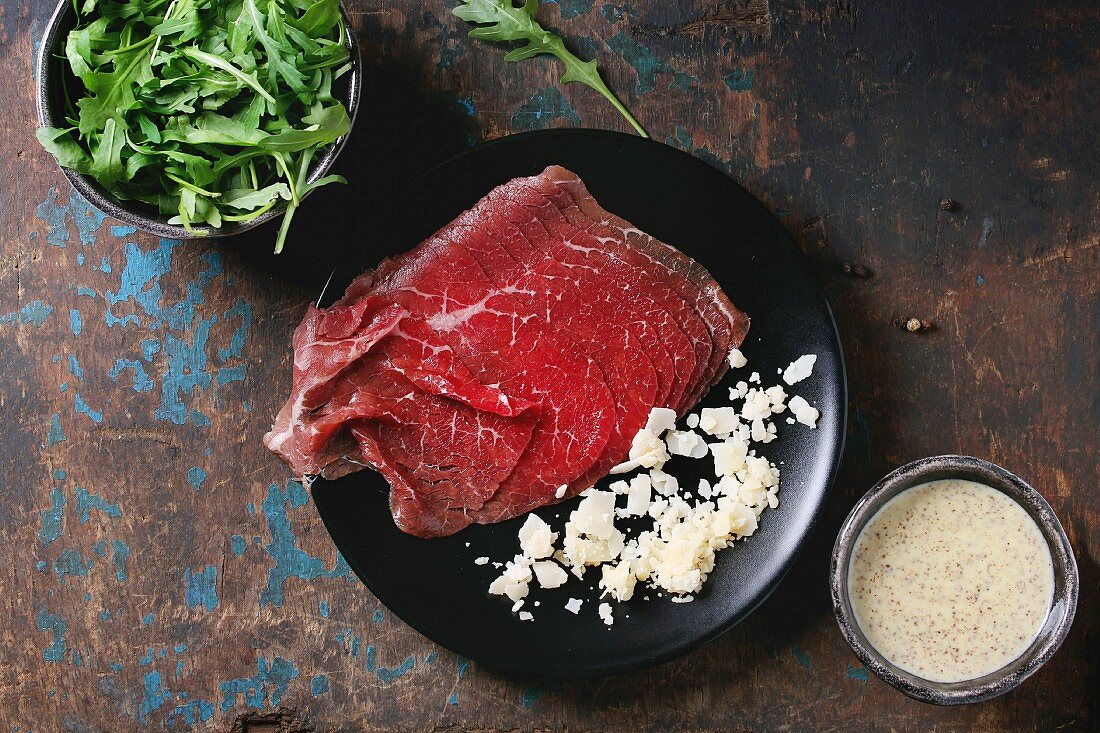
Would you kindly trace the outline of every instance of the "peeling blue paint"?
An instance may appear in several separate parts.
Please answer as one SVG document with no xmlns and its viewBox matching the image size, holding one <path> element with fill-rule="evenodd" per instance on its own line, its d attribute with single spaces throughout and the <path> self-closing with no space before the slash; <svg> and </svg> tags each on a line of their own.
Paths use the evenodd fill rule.
<svg viewBox="0 0 1100 733">
<path fill-rule="evenodd" d="M 258 657 L 257 662 L 257 674 L 251 677 L 238 678 L 221 683 L 218 687 L 224 695 L 219 707 L 222 713 L 227 712 L 236 704 L 238 695 L 244 695 L 244 705 L 252 708 L 277 707 L 288 689 L 291 682 L 298 677 L 299 673 L 294 663 L 276 656 L 269 665 L 265 657 Z"/>
<path fill-rule="evenodd" d="M 51 490 L 50 497 L 51 507 L 40 512 L 41 524 L 38 537 L 43 546 L 47 547 L 61 536 L 62 529 L 63 509 L 66 500 L 63 492 L 58 487 Z"/>
<path fill-rule="evenodd" d="M 467 116 L 474 117 L 476 113 L 476 109 L 475 104 L 472 98 L 460 98 L 456 98 L 456 103 L 463 109 Z"/>
<path fill-rule="evenodd" d="M 70 328 L 73 335 L 78 336 L 82 334 L 82 317 L 80 311 L 75 309 L 70 309 L 69 313 L 70 321 Z"/>
<path fill-rule="evenodd" d="M 110 371 L 109 370 L 108 375 L 116 384 L 124 370 L 129 369 L 133 371 L 133 388 L 135 392 L 144 392 L 152 390 L 154 386 L 154 382 L 148 375 L 141 361 L 121 358 L 116 360 Z"/>
<path fill-rule="evenodd" d="M 48 612 L 44 609 L 40 609 L 35 617 L 36 629 L 41 632 L 50 632 L 52 636 L 52 641 L 43 651 L 43 659 L 48 662 L 59 662 L 63 660 L 67 651 L 64 638 L 67 630 L 67 622 L 59 616 Z"/>
<path fill-rule="evenodd" d="M 741 69 L 735 69 L 723 77 L 724 84 L 732 91 L 749 91 L 753 88 L 755 80 L 754 74 L 751 70 Z"/>
<path fill-rule="evenodd" d="M 152 625 L 155 621 L 155 614 L 151 613 L 147 613 L 142 617 L 141 622 L 141 626 L 147 626 Z M 150 654 L 149 661 L 151 661 L 151 649 Z M 149 663 L 143 661 L 143 665 Z"/>
<path fill-rule="evenodd" d="M 142 353 L 142 357 L 147 361 L 149 361 L 160 351 L 161 345 L 159 341 L 155 339 L 145 339 L 141 341 L 140 348 Z"/>
<path fill-rule="evenodd" d="M 373 613 L 372 620 L 376 623 L 380 623 L 384 621 L 384 613 L 382 609 L 378 609 Z"/>
<path fill-rule="evenodd" d="M 116 660 L 117 661 L 113 661 L 108 665 L 111 670 L 116 673 L 120 672 L 124 666 L 120 662 Z"/>
<path fill-rule="evenodd" d="M 216 377 L 216 382 L 218 386 L 224 386 L 231 383 L 238 382 L 243 382 L 247 373 L 247 364 L 243 364 L 230 367 L 225 367 L 218 369 Z"/>
<path fill-rule="evenodd" d="M 438 656 L 437 652 L 434 650 L 427 654 L 424 658 L 424 663 L 427 665 L 431 665 L 437 660 Z"/>
<path fill-rule="evenodd" d="M 253 319 L 252 305 L 239 298 L 235 305 L 224 312 L 224 320 L 239 319 L 239 324 L 231 335 L 229 347 L 219 350 L 219 359 L 223 364 L 232 358 L 239 358 L 243 356 L 245 346 L 250 332 Z"/>
<path fill-rule="evenodd" d="M 151 647 L 146 649 L 146 653 L 140 658 L 138 662 L 139 666 L 148 666 L 152 664 L 155 654 L 155 650 Z"/>
<path fill-rule="evenodd" d="M 102 558 L 106 557 L 107 548 L 107 544 L 108 544 L 106 540 L 102 540 L 95 543 L 92 548 L 93 553 L 98 557 Z"/>
<path fill-rule="evenodd" d="M 243 536 L 239 535 L 233 535 L 231 538 L 231 547 L 234 557 L 239 557 L 244 554 L 247 548 L 247 544 Z"/>
<path fill-rule="evenodd" d="M 143 695 L 139 710 L 139 722 L 146 723 L 149 714 L 158 710 L 171 699 L 171 693 L 165 689 L 159 671 L 154 670 L 143 674 Z"/>
<path fill-rule="evenodd" d="M 120 238 L 124 238 L 133 234 L 137 231 L 136 227 L 124 225 L 114 225 L 109 228 L 110 230 L 112 237 Z"/>
<path fill-rule="evenodd" d="M 581 119 L 576 109 L 565 97 L 559 88 L 555 86 L 550 86 L 536 93 L 520 106 L 511 118 L 511 125 L 514 130 L 518 131 L 547 128 L 551 126 L 555 120 L 566 120 L 578 127 L 581 123 Z"/>
<path fill-rule="evenodd" d="M 361 642 L 361 638 L 359 636 L 355 636 L 352 641 L 350 652 L 353 658 L 358 658 L 360 653 Z"/>
<path fill-rule="evenodd" d="M 83 487 L 77 487 L 76 492 L 76 509 L 81 524 L 87 523 L 91 517 L 92 510 L 98 510 L 104 512 L 109 518 L 117 518 L 121 516 L 121 511 L 119 505 L 108 502 L 101 497 L 91 493 Z"/>
<path fill-rule="evenodd" d="M 978 273 L 976 283 L 977 281 L 977 286 L 980 287 L 984 285 L 985 279 L 983 275 Z"/>
<path fill-rule="evenodd" d="M 380 680 L 385 684 L 391 684 L 407 674 L 414 668 L 416 663 L 415 657 L 410 655 L 398 666 L 393 668 L 378 667 L 377 674 Z"/>
<path fill-rule="evenodd" d="M 377 652 L 376 648 L 372 645 L 368 645 L 366 651 L 365 669 L 369 672 L 374 672 L 377 668 L 376 656 Z"/>
<path fill-rule="evenodd" d="M 291 523 L 288 510 L 301 507 L 308 503 L 308 494 L 299 482 L 289 479 L 283 488 L 274 483 L 269 486 L 262 507 L 263 513 L 267 520 L 271 541 L 263 547 L 274 560 L 276 564 L 269 570 L 267 588 L 260 592 L 260 606 L 268 605 L 283 606 L 284 586 L 287 579 L 294 577 L 304 580 L 313 580 L 320 577 L 331 578 L 337 577 L 354 578 L 345 560 L 338 554 L 332 570 L 326 570 L 324 562 L 319 558 L 311 556 L 299 547 Z"/>
<path fill-rule="evenodd" d="M 862 667 L 856 667 L 850 664 L 848 664 L 846 672 L 846 677 L 850 679 L 866 682 L 869 679 L 867 670 Z"/>
<path fill-rule="evenodd" d="M 92 563 L 92 558 L 85 560 L 81 553 L 75 550 L 70 549 L 62 551 L 54 562 L 54 571 L 59 576 L 76 576 L 83 577 L 87 576 Z"/>
<path fill-rule="evenodd" d="M 62 428 L 59 415 L 55 413 L 50 417 L 50 426 L 47 438 L 47 446 L 52 446 L 58 443 L 66 441 L 67 438 Z"/>
<path fill-rule="evenodd" d="M 319 612 L 322 618 L 328 619 L 330 615 L 330 611 L 329 604 L 326 600 L 319 601 Z"/>
<path fill-rule="evenodd" d="M 329 688 L 329 681 L 326 675 L 322 674 L 317 674 L 311 680 L 311 693 L 314 697 L 328 692 Z"/>
<path fill-rule="evenodd" d="M 67 471 L 63 469 L 54 469 L 52 475 L 54 480 L 61 481 L 66 479 L 68 475 Z"/>
<path fill-rule="evenodd" d="M 30 325 L 36 328 L 41 327 L 47 318 L 54 310 L 52 306 L 46 305 L 39 300 L 36 300 L 23 306 L 17 311 L 11 312 L 6 314 L 0 315 L 0 324 L 15 323 L 22 325 Z"/>
<path fill-rule="evenodd" d="M 621 30 L 606 43 L 612 50 L 622 55 L 625 61 L 635 69 L 637 75 L 636 90 L 640 95 L 653 91 L 656 87 L 657 75 L 668 75 L 672 77 L 668 89 L 679 91 L 687 91 L 698 81 L 690 75 L 676 70 L 666 62 L 657 58 L 648 48 Z"/>
<path fill-rule="evenodd" d="M 84 414 L 90 418 L 94 423 L 99 424 L 103 423 L 103 413 L 93 409 L 87 404 L 78 392 L 74 398 L 74 408 L 76 412 Z"/>
<path fill-rule="evenodd" d="M 213 704 L 204 700 L 194 700 L 177 706 L 165 717 L 165 727 L 170 729 L 178 717 L 186 724 L 191 726 L 208 721 L 214 716 L 215 708 Z"/>
<path fill-rule="evenodd" d="M 127 580 L 126 564 L 131 554 L 130 548 L 123 541 L 115 539 L 112 544 L 113 549 L 112 564 L 117 580 L 124 582 Z"/>
<path fill-rule="evenodd" d="M 98 296 L 98 293 L 93 289 L 86 286 L 80 286 L 76 288 L 77 295 L 94 298 Z"/>
<path fill-rule="evenodd" d="M 207 472 L 201 467 L 191 467 L 187 473 L 187 480 L 194 490 L 198 492 L 208 476 Z"/>
<path fill-rule="evenodd" d="M 76 356 L 72 354 L 68 354 L 68 369 L 70 374 L 83 381 L 84 376 L 84 372 Z"/>
<path fill-rule="evenodd" d="M 548 4 L 555 4 L 559 6 L 562 20 L 568 20 L 576 17 L 591 12 L 593 6 L 594 0 L 543 0 Z"/>
<path fill-rule="evenodd" d="M 46 198 L 35 207 L 35 215 L 49 227 L 46 236 L 47 243 L 64 249 L 68 240 L 68 219 L 72 220 L 76 227 L 80 243 L 86 246 L 94 242 L 96 234 L 104 222 L 105 215 L 91 205 L 76 190 L 70 190 L 68 204 L 60 205 L 56 187 L 51 187 Z"/>
<path fill-rule="evenodd" d="M 74 650 L 72 656 L 74 666 L 78 666 L 78 667 L 83 665 L 83 658 L 78 651 Z"/>
<path fill-rule="evenodd" d="M 108 274 L 112 273 L 112 268 L 109 262 L 107 257 L 102 257 L 101 260 L 99 269 L 103 272 Z"/>
<path fill-rule="evenodd" d="M 83 252 L 78 252 L 76 256 L 76 262 L 78 266 L 83 266 L 85 263 L 85 256 Z"/>
<path fill-rule="evenodd" d="M 202 605 L 207 611 L 212 611 L 217 608 L 219 601 L 217 594 L 217 567 L 208 565 L 199 573 L 194 572 L 190 569 L 185 570 L 185 601 L 189 609 L 195 609 Z"/>
</svg>

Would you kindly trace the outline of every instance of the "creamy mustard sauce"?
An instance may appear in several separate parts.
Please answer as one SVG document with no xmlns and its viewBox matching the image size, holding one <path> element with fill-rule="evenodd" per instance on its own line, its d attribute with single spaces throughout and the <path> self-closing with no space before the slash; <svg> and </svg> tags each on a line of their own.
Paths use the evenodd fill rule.
<svg viewBox="0 0 1100 733">
<path fill-rule="evenodd" d="M 998 670 L 1020 656 L 1034 640 L 1046 620 L 1053 598 L 1054 574 L 1050 550 L 1037 524 L 1015 500 L 988 486 L 973 481 L 949 479 L 930 482 L 908 489 L 886 503 L 868 522 L 857 538 L 849 568 L 848 590 L 857 623 L 875 649 L 895 665 L 922 678 L 940 683 L 970 680 Z"/>
</svg>

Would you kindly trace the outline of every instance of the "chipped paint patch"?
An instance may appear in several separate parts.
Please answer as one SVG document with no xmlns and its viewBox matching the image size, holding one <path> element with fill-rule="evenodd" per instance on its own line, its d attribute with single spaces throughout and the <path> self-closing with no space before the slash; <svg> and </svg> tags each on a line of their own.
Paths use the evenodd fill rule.
<svg viewBox="0 0 1100 733">
<path fill-rule="evenodd" d="M 330 615 L 330 609 L 328 601 L 321 600 L 318 605 L 320 614 L 323 618 L 328 619 Z"/>
<path fill-rule="evenodd" d="M 234 557 L 239 557 L 244 554 L 247 548 L 247 543 L 243 536 L 239 535 L 233 535 L 231 538 L 231 550 Z"/>
<path fill-rule="evenodd" d="M 40 512 L 41 522 L 38 537 L 43 546 L 47 547 L 59 538 L 62 532 L 63 510 L 66 500 L 65 496 L 60 488 L 53 488 L 50 494 L 51 507 Z"/>
<path fill-rule="evenodd" d="M 393 683 L 413 670 L 416 664 L 415 657 L 410 655 L 401 664 L 394 668 L 378 667 L 377 672 L 378 677 L 383 683 L 388 685 Z"/>
<path fill-rule="evenodd" d="M 258 657 L 257 662 L 257 674 L 250 677 L 243 677 L 221 683 L 218 687 L 224 695 L 219 707 L 222 713 L 227 712 L 236 704 L 238 695 L 243 695 L 243 701 L 246 706 L 255 708 L 272 707 L 278 706 L 288 689 L 291 682 L 298 677 L 299 673 L 294 663 L 276 656 L 269 665 L 265 657 Z"/>
<path fill-rule="evenodd" d="M 640 94 L 649 93 L 656 88 L 657 76 L 671 76 L 668 90 L 686 91 L 696 85 L 697 80 L 693 76 L 677 70 L 664 61 L 656 57 L 650 49 L 632 38 L 621 30 L 606 43 L 612 50 L 620 54 L 624 59 L 637 73 L 636 91 Z"/>
<path fill-rule="evenodd" d="M 82 316 L 80 311 L 75 309 L 70 309 L 69 313 L 70 325 L 70 330 L 74 336 L 80 336 L 83 328 Z"/>
<path fill-rule="evenodd" d="M 544 0 L 545 3 L 559 5 L 562 20 L 568 20 L 591 12 L 595 0 Z"/>
<path fill-rule="evenodd" d="M 133 388 L 135 392 L 144 392 L 152 390 L 154 386 L 154 381 L 150 378 L 143 365 L 140 361 L 120 358 L 116 360 L 114 364 L 108 373 L 109 378 L 117 384 L 123 371 L 127 370 L 131 370 L 133 374 Z"/>
<path fill-rule="evenodd" d="M 557 87 L 548 87 L 531 96 L 527 101 L 522 104 L 511 118 L 511 127 L 516 131 L 549 128 L 555 120 L 565 120 L 577 126 L 581 125 L 581 119 L 577 111 Z"/>
<path fill-rule="evenodd" d="M 329 681 L 326 675 L 322 674 L 317 674 L 311 680 L 311 695 L 316 696 L 327 693 L 329 689 Z"/>
<path fill-rule="evenodd" d="M 754 74 L 751 70 L 743 69 L 735 69 L 723 77 L 723 81 L 727 87 L 732 91 L 741 92 L 752 90 L 755 80 Z"/>
<path fill-rule="evenodd" d="M 165 689 L 159 671 L 154 670 L 143 674 L 143 694 L 139 710 L 139 720 L 143 723 L 147 722 L 148 715 L 158 710 L 167 702 L 171 700 L 171 692 Z"/>
<path fill-rule="evenodd" d="M 808 670 L 812 671 L 812 664 L 808 655 L 798 644 L 794 644 L 792 650 L 794 658 L 799 665 Z"/>
<path fill-rule="evenodd" d="M 70 549 L 62 551 L 54 562 L 54 571 L 59 576 L 87 577 L 93 561 L 92 557 L 85 560 L 81 553 L 75 550 Z"/>
<path fill-rule="evenodd" d="M 209 475 L 207 473 L 202 467 L 191 467 L 187 473 L 187 480 L 194 490 L 198 492 Z"/>
<path fill-rule="evenodd" d="M 165 718 L 165 727 L 170 729 L 178 718 L 187 725 L 191 726 L 208 721 L 214 716 L 215 708 L 213 704 L 204 700 L 194 700 L 176 706 Z"/>
<path fill-rule="evenodd" d="M 66 441 L 67 439 L 60 422 L 60 416 L 55 413 L 50 417 L 50 425 L 47 437 L 47 446 L 52 446 L 58 443 Z"/>
<path fill-rule="evenodd" d="M 36 328 L 40 328 L 55 308 L 42 303 L 39 299 L 23 305 L 18 311 L 0 315 L 0 324 L 15 323 L 22 325 L 30 325 Z"/>
<path fill-rule="evenodd" d="M 93 510 L 101 511 L 111 518 L 117 518 L 121 516 L 121 511 L 119 505 L 108 502 L 100 496 L 93 494 L 83 487 L 76 487 L 76 509 L 81 525 L 87 523 L 91 518 L 91 514 Z"/>
<path fill-rule="evenodd" d="M 126 565 L 131 554 L 131 550 L 125 542 L 115 539 L 112 544 L 113 551 L 112 560 L 112 566 L 118 581 L 124 582 L 128 579 Z"/>
<path fill-rule="evenodd" d="M 78 238 L 81 244 L 85 246 L 92 244 L 105 219 L 105 215 L 94 207 L 75 190 L 70 190 L 68 203 L 60 204 L 57 187 L 51 187 L 45 199 L 36 206 L 35 214 L 38 219 L 47 225 L 46 242 L 53 246 L 64 248 L 69 238 L 69 220 L 76 226 Z"/>
<path fill-rule="evenodd" d="M 864 682 L 865 682 L 869 679 L 867 670 L 862 667 L 856 667 L 850 664 L 846 668 L 846 678 Z"/>
<path fill-rule="evenodd" d="M 185 570 L 185 601 L 189 609 L 193 610 L 202 605 L 208 612 L 217 609 L 219 601 L 217 593 L 217 567 L 208 565 L 200 572 L 194 572 L 190 569 Z"/>
<path fill-rule="evenodd" d="M 52 641 L 43 651 L 43 659 L 48 662 L 59 662 L 63 660 L 67 651 L 64 638 L 67 630 L 67 622 L 58 615 L 50 613 L 44 609 L 40 609 L 35 618 L 36 629 L 40 632 L 49 632 L 52 636 Z"/>
<path fill-rule="evenodd" d="M 95 424 L 102 424 L 103 420 L 103 412 L 95 410 L 88 405 L 80 394 L 76 393 L 74 397 L 74 410 L 89 417 Z"/>
<path fill-rule="evenodd" d="M 272 539 L 263 547 L 276 563 L 269 571 L 267 587 L 260 594 L 260 605 L 283 606 L 284 586 L 287 580 L 292 577 L 304 580 L 339 577 L 354 578 L 345 560 L 338 554 L 332 569 L 326 569 L 323 561 L 306 553 L 298 545 L 288 511 L 308 504 L 309 495 L 298 481 L 288 480 L 283 487 L 273 483 L 268 488 L 262 507 Z"/>
<path fill-rule="evenodd" d="M 525 709 L 529 709 L 533 708 L 535 704 L 541 696 L 542 690 L 536 687 L 537 688 L 526 688 L 522 691 L 521 698 L 521 704 Z"/>
</svg>

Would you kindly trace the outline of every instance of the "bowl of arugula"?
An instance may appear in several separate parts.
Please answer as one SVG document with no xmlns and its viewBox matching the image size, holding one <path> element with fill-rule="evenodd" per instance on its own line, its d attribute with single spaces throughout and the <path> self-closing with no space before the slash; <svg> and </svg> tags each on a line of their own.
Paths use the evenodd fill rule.
<svg viewBox="0 0 1100 733">
<path fill-rule="evenodd" d="M 185 239 L 231 236 L 282 215 L 274 252 L 281 252 L 295 211 L 304 197 L 323 185 L 346 181 L 328 173 L 351 129 L 358 106 L 361 81 L 358 48 L 340 0 L 61 0 L 44 34 L 37 64 L 38 140 L 53 155 L 76 190 L 105 213 L 136 228 L 166 237 Z"/>
</svg>

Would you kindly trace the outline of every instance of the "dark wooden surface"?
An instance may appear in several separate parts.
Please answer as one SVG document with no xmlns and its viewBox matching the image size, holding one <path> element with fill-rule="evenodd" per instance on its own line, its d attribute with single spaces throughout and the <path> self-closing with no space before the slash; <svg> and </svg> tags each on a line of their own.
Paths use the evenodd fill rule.
<svg viewBox="0 0 1100 733">
<path fill-rule="evenodd" d="M 753 617 L 707 648 L 648 672 L 580 683 L 505 677 L 441 650 L 386 613 L 340 561 L 306 495 L 259 443 L 289 383 L 289 335 L 324 268 L 325 224 L 355 230 L 355 216 L 381 204 L 391 187 L 478 140 L 548 126 L 625 127 L 609 106 L 585 88 L 558 89 L 556 67 L 546 60 L 506 65 L 499 49 L 468 41 L 447 0 L 352 0 L 349 5 L 363 44 L 368 87 L 354 143 L 342 162 L 353 184 L 315 196 L 284 259 L 266 257 L 271 231 L 238 242 L 178 244 L 132 232 L 88 209 L 33 140 L 32 54 L 50 8 L 44 1 L 3 0 L 0 29 L 0 473 L 6 481 L 0 535 L 6 558 L 0 580 L 0 731 L 238 730 L 281 707 L 283 730 L 402 731 L 1097 730 L 1100 681 L 1100 477 L 1097 470 L 1100 242 L 1097 128 L 1100 10 L 1095 3 L 772 2 L 547 1 L 539 12 L 585 54 L 598 53 L 609 82 L 654 135 L 726 169 L 773 209 L 812 260 L 836 310 L 849 366 L 851 413 L 846 461 L 818 530 L 790 577 Z M 860 494 L 889 469 L 918 456 L 964 452 L 997 461 L 1031 481 L 1052 502 L 1076 549 L 1083 587 L 1074 630 L 1058 656 L 1018 690 L 993 702 L 954 710 L 923 707 L 868 676 L 839 636 L 826 597 L 827 558 L 839 523 Z M 899 316 L 929 319 L 935 330 L 913 334 L 891 325 Z M 846 275 L 843 263 L 867 267 L 866 278 Z M 371 246 L 371 231 L 356 230 L 356 246 Z"/>
</svg>

